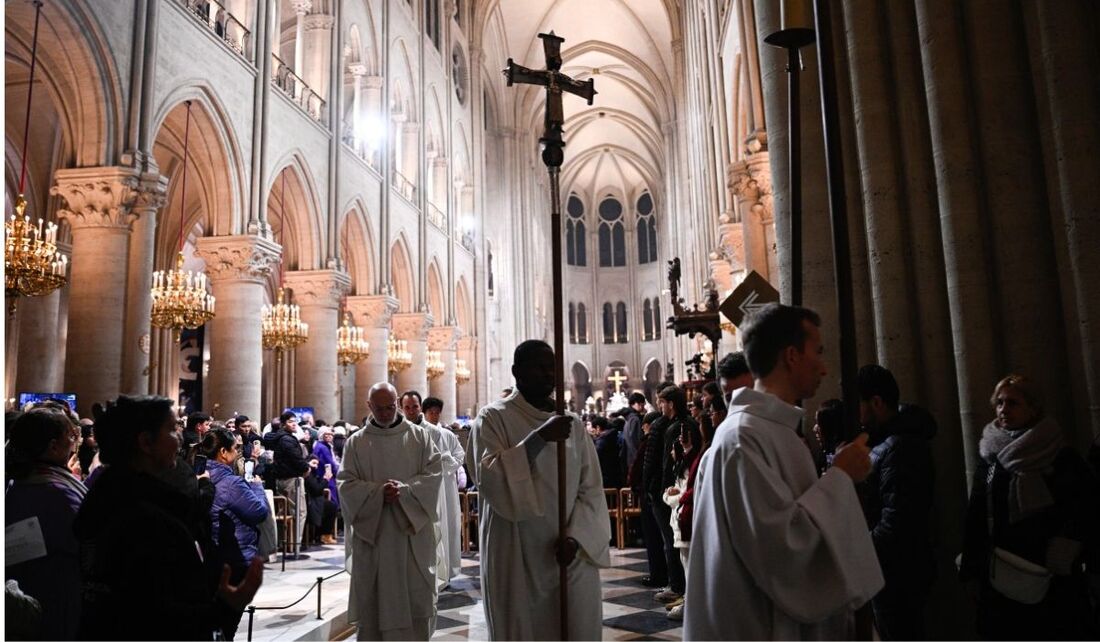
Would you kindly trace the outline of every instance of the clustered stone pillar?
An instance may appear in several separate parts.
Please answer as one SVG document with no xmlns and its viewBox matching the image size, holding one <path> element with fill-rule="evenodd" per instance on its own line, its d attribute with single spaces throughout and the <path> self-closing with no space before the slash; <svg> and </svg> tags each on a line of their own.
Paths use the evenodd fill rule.
<svg viewBox="0 0 1100 642">
<path fill-rule="evenodd" d="M 217 303 L 216 316 L 210 323 L 209 337 L 211 358 L 203 405 L 209 409 L 219 404 L 221 414 L 228 416 L 235 412 L 252 417 L 260 417 L 263 356 L 260 311 L 265 302 L 266 284 L 283 251 L 280 246 L 264 237 L 253 235 L 204 237 L 197 241 L 198 254 L 205 260 L 212 288 Z"/>
<path fill-rule="evenodd" d="M 300 306 L 302 321 L 309 324 L 309 340 L 295 350 L 294 406 L 310 406 L 314 408 L 314 417 L 323 419 L 330 423 L 336 420 L 339 412 L 338 395 L 339 391 L 337 353 L 337 338 L 339 306 L 340 300 L 350 286 L 350 279 L 346 273 L 336 270 L 293 271 L 286 274 L 285 285 L 293 291 L 294 302 Z"/>
<path fill-rule="evenodd" d="M 456 405 L 455 414 L 459 416 L 466 416 L 475 410 L 477 395 L 477 336 L 467 335 L 460 338 L 457 342 L 456 360 L 461 358 L 465 363 L 465 367 L 471 371 L 471 378 L 464 383 L 456 383 Z"/>
<path fill-rule="evenodd" d="M 128 394 L 148 394 L 150 390 L 150 379 L 151 309 L 152 305 L 151 286 L 155 250 L 156 214 L 165 206 L 168 184 L 168 177 L 156 174 L 143 177 L 132 209 L 136 217 L 133 225 L 129 249 L 127 299 L 121 370 L 121 392 Z M 169 265 L 175 267 L 174 255 Z"/>
<path fill-rule="evenodd" d="M 412 355 L 412 365 L 397 374 L 395 385 L 399 394 L 412 390 L 418 391 L 423 397 L 427 388 L 427 346 L 428 332 L 434 323 L 433 317 L 427 313 L 405 313 L 393 315 L 393 331 L 396 337 L 407 342 L 407 349 Z"/>
<path fill-rule="evenodd" d="M 735 247 L 739 240 L 742 245 L 743 266 L 746 272 L 754 270 L 767 279 L 777 278 L 775 243 L 775 221 L 771 185 L 771 169 L 769 163 L 769 153 L 759 152 L 730 166 L 727 179 L 728 188 L 735 194 L 740 215 L 737 221 L 722 222 L 723 237 L 729 236 L 729 243 Z"/>
<path fill-rule="evenodd" d="M 138 192 L 140 180 L 137 171 L 125 166 L 57 170 L 51 194 L 64 198 L 67 207 L 58 211 L 59 217 L 68 221 L 72 232 L 72 261 L 70 269 L 69 327 L 66 350 L 65 389 L 77 395 L 79 415 L 90 416 L 91 404 L 115 398 L 120 393 L 123 332 L 126 306 L 127 260 L 132 224 L 136 216 L 132 208 Z"/>
<path fill-rule="evenodd" d="M 370 346 L 369 357 L 356 365 L 355 382 L 355 421 L 360 422 L 370 414 L 368 395 L 370 388 L 377 383 L 388 381 L 387 358 L 387 349 L 390 332 L 389 328 L 392 318 L 399 305 L 397 298 L 386 295 L 348 297 L 346 304 L 348 311 L 352 314 L 353 324 L 363 326 L 364 335 Z"/>
<path fill-rule="evenodd" d="M 321 13 L 311 13 L 303 18 L 304 26 L 304 35 L 305 65 L 303 71 L 299 72 L 307 84 L 321 97 L 327 96 L 330 75 L 329 70 L 331 51 L 330 43 L 335 22 L 334 16 Z"/>
<path fill-rule="evenodd" d="M 441 424 L 449 424 L 454 420 L 457 414 L 457 387 L 455 378 L 456 344 L 461 332 L 457 326 L 440 326 L 429 329 L 428 338 L 428 348 L 433 351 L 438 351 L 444 367 L 443 374 L 429 381 L 429 394 L 443 400 L 443 410 L 441 416 Z"/>
</svg>

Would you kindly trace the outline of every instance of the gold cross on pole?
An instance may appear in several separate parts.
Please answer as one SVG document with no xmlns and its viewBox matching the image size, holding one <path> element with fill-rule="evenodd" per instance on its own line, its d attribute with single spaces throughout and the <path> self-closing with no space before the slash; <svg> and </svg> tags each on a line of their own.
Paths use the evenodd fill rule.
<svg viewBox="0 0 1100 642">
<path fill-rule="evenodd" d="M 621 384 L 629 379 L 623 375 L 622 376 L 621 370 L 617 369 L 613 371 L 612 375 L 608 377 L 608 380 L 612 382 L 615 386 L 615 393 L 618 394 L 621 392 Z"/>
</svg>

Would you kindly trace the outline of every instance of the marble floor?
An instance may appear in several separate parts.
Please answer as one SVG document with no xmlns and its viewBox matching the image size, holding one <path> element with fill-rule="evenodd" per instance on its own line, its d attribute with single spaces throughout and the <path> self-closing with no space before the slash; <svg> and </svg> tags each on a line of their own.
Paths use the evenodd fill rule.
<svg viewBox="0 0 1100 642">
<path fill-rule="evenodd" d="M 285 572 L 280 563 L 266 565 L 264 583 L 253 602 L 257 607 L 252 624 L 252 640 L 274 641 L 354 639 L 354 632 L 346 623 L 348 575 L 340 572 L 343 567 L 343 549 L 342 545 L 315 547 L 307 551 L 309 559 L 287 562 Z M 611 548 L 612 567 L 601 571 L 604 621 L 603 640 L 682 640 L 682 623 L 667 619 L 665 607 L 653 599 L 655 590 L 642 585 L 639 580 L 647 571 L 644 550 Z M 486 624 L 481 600 L 478 556 L 474 553 L 463 557 L 461 574 L 439 595 L 437 627 L 433 640 L 487 640 Z M 319 619 L 316 587 L 300 601 L 287 609 L 268 609 L 292 604 L 315 585 L 318 577 L 323 577 Z M 236 640 L 247 640 L 249 615 L 245 612 Z"/>
</svg>

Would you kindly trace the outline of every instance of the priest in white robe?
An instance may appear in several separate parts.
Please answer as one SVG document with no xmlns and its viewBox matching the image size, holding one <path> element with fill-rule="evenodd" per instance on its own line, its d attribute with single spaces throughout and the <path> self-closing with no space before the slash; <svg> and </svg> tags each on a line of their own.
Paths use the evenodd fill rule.
<svg viewBox="0 0 1100 642">
<path fill-rule="evenodd" d="M 397 392 L 387 383 L 378 383 L 369 392 L 369 405 L 373 416 L 364 428 L 349 437 L 345 445 L 343 465 L 337 477 L 348 534 L 346 538 L 347 568 L 351 576 L 348 619 L 358 624 L 357 637 L 361 640 L 428 640 L 434 627 L 436 592 L 434 567 L 436 558 L 435 523 L 441 472 L 440 455 L 428 431 L 407 421 L 397 413 Z"/>
<path fill-rule="evenodd" d="M 794 402 L 812 397 L 826 371 L 821 356 L 820 318 L 812 311 L 773 304 L 761 309 L 741 332 L 756 388 L 741 388 L 732 395 L 727 419 L 718 427 L 710 449 L 703 455 L 696 480 L 692 545 L 690 549 L 685 606 L 684 640 L 765 640 L 852 639 L 853 611 L 871 599 L 885 585 L 854 486 L 871 472 L 865 434 L 838 451 L 832 468 L 818 479 L 810 453 L 796 432 L 804 412 Z"/>
<path fill-rule="evenodd" d="M 457 479 L 457 472 L 462 468 L 465 458 L 465 452 L 456 436 L 449 428 L 443 427 L 439 423 L 444 404 L 441 399 L 434 397 L 426 397 L 422 403 L 423 418 L 420 425 L 430 430 L 432 438 L 440 452 L 442 465 L 442 487 L 439 497 L 438 513 L 439 517 L 439 528 L 437 552 L 438 561 L 436 571 L 439 586 L 441 590 L 447 586 L 453 577 L 461 572 L 461 538 L 462 516 Z"/>
<path fill-rule="evenodd" d="M 610 565 L 608 548 L 610 529 L 599 464 L 594 446 L 576 415 L 560 417 L 553 414 L 554 356 L 552 348 L 543 341 L 526 341 L 516 348 L 512 372 L 518 384 L 512 394 L 483 408 L 471 429 L 466 465 L 478 486 L 480 501 L 480 539 L 482 587 L 489 634 L 492 640 L 530 640 L 563 639 L 559 621 L 559 569 L 556 554 L 568 562 L 569 640 L 600 640 L 602 629 L 602 602 L 599 569 Z M 565 494 L 568 536 L 564 542 L 558 542 L 558 499 L 556 440 L 565 442 L 567 467 Z"/>
</svg>

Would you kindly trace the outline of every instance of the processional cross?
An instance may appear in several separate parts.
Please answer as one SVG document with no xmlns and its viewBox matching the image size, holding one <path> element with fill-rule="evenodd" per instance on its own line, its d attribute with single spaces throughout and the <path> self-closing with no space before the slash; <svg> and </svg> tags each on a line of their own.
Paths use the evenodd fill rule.
<svg viewBox="0 0 1100 642">
<path fill-rule="evenodd" d="M 620 370 L 614 370 L 611 376 L 608 377 L 608 380 L 614 384 L 615 388 L 615 394 L 621 394 L 621 389 L 622 383 L 628 380 L 628 378 L 622 374 Z"/>
<path fill-rule="evenodd" d="M 592 79 L 582 82 L 571 78 L 560 71 L 563 62 L 560 50 L 564 39 L 551 32 L 537 35 L 543 42 L 546 64 L 546 70 L 533 70 L 517 64 L 510 57 L 504 70 L 508 87 L 516 83 L 544 86 L 546 90 L 546 107 L 543 136 L 539 139 L 542 146 L 542 159 L 547 168 L 550 181 L 553 300 L 554 310 L 555 410 L 558 415 L 565 415 L 563 299 L 561 205 L 559 179 L 564 156 L 562 93 L 567 92 L 585 98 L 590 106 L 596 93 Z M 558 546 L 564 546 L 567 538 L 566 523 L 566 475 L 565 442 L 557 443 L 558 501 Z M 568 577 L 567 564 L 559 557 L 560 615 L 560 639 L 568 639 Z"/>
</svg>

